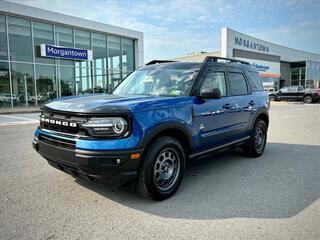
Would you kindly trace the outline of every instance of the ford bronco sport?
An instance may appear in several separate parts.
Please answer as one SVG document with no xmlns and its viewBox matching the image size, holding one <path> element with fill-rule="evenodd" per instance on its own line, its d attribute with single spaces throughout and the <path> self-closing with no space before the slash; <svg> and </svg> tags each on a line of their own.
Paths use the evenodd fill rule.
<svg viewBox="0 0 320 240">
<path fill-rule="evenodd" d="M 74 176 L 83 176 L 88 179 L 107 178 L 113 183 L 136 178 L 138 191 L 144 196 L 157 200 L 166 199 L 174 194 L 182 181 L 187 160 L 194 159 L 228 148 L 241 146 L 249 157 L 259 157 L 264 151 L 266 144 L 268 124 L 269 97 L 263 88 L 257 69 L 246 62 L 233 59 L 208 57 L 201 63 L 162 61 L 153 61 L 135 71 L 127 77 L 109 94 L 65 97 L 50 102 L 41 107 L 40 124 L 34 133 L 33 148 L 53 166 Z"/>
</svg>

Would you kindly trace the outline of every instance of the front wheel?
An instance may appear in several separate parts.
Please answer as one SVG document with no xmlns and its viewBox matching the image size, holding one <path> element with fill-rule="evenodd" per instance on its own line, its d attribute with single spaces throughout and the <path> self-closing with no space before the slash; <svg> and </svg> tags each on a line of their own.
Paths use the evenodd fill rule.
<svg viewBox="0 0 320 240">
<path fill-rule="evenodd" d="M 306 103 L 309 104 L 313 102 L 313 100 L 311 96 L 310 95 L 306 95 L 308 96 L 305 96 L 303 100 L 305 104 Z"/>
<path fill-rule="evenodd" d="M 185 156 L 184 151 L 179 141 L 171 137 L 160 137 L 153 142 L 147 148 L 139 168 L 137 187 L 140 194 L 155 200 L 163 200 L 173 195 L 177 190 L 182 180 L 185 168 Z"/>
<path fill-rule="evenodd" d="M 264 151 L 266 146 L 267 136 L 267 128 L 266 124 L 263 120 L 259 119 L 257 119 L 257 120 L 252 131 L 251 137 L 244 147 L 244 151 L 248 156 L 253 157 L 257 157 L 261 156 Z"/>
</svg>

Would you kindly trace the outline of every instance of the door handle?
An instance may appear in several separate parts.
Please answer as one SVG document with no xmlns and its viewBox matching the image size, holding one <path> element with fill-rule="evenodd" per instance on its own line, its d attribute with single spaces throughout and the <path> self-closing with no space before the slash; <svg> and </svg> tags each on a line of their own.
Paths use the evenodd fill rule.
<svg viewBox="0 0 320 240">
<path fill-rule="evenodd" d="M 252 106 L 256 104 L 252 99 L 249 103 L 250 106 Z"/>
<path fill-rule="evenodd" d="M 223 109 L 228 110 L 228 112 L 232 111 L 236 111 L 240 110 L 240 108 L 237 104 L 233 104 L 225 103 L 227 104 L 223 105 Z"/>
<path fill-rule="evenodd" d="M 228 109 L 232 108 L 232 104 L 227 103 L 224 105 L 223 106 L 224 109 Z"/>
<path fill-rule="evenodd" d="M 243 108 L 244 111 L 252 111 L 253 109 L 253 107 L 256 103 L 252 100 L 251 100 L 246 107 Z"/>
</svg>

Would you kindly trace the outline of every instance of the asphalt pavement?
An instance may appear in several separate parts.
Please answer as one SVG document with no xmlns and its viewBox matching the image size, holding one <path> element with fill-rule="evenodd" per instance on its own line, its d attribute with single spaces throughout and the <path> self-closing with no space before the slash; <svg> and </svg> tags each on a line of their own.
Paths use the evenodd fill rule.
<svg viewBox="0 0 320 240">
<path fill-rule="evenodd" d="M 246 158 L 239 150 L 206 159 L 189 166 L 179 190 L 172 198 L 161 202 L 155 202 L 140 197 L 129 185 L 118 188 L 108 187 L 102 184 L 74 178 L 49 166 L 46 161 L 33 150 L 31 144 L 33 131 L 38 125 L 34 123 L 39 114 L 25 114 L 0 116 L 0 239 L 269 239 L 320 239 L 320 133 L 319 128 L 320 104 L 307 105 L 303 104 L 272 103 L 270 114 L 270 124 L 267 147 L 263 156 L 257 159 Z"/>
</svg>

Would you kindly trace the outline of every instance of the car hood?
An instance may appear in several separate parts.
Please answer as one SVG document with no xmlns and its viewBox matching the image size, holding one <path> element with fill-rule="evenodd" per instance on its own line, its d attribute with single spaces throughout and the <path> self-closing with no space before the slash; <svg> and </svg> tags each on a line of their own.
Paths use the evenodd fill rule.
<svg viewBox="0 0 320 240">
<path fill-rule="evenodd" d="M 157 108 L 184 105 L 189 101 L 193 101 L 188 97 L 166 97 L 143 95 L 121 95 L 93 94 L 95 95 L 81 96 L 76 96 L 60 98 L 52 101 L 44 105 L 42 109 L 75 113 L 87 113 L 108 114 L 112 114 L 129 113 L 133 111 L 140 111 L 152 108 Z"/>
</svg>

